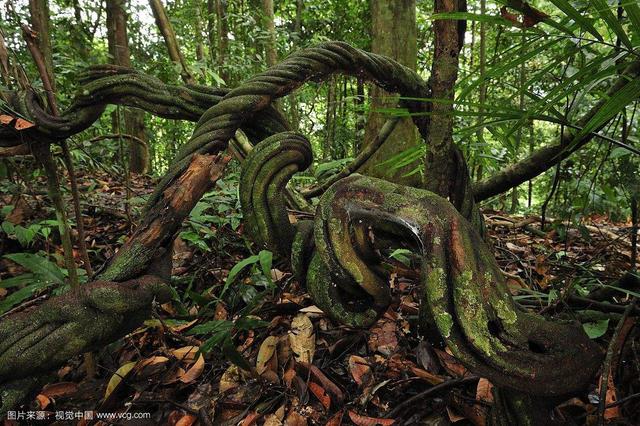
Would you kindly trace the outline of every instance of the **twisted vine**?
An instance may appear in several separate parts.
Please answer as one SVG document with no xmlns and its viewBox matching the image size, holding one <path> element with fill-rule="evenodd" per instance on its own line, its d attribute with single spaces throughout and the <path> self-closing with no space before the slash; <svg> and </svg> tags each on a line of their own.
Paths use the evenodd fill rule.
<svg viewBox="0 0 640 426">
<path fill-rule="evenodd" d="M 588 383 L 599 361 L 598 349 L 578 330 L 565 324 L 554 324 L 520 310 L 509 297 L 494 260 L 478 233 L 481 219 L 471 194 L 466 167 L 458 150 L 453 152 L 459 169 L 449 202 L 434 194 L 356 175 L 336 182 L 321 198 L 316 220 L 289 224 L 282 193 L 290 177 L 311 163 L 310 146 L 304 137 L 293 133 L 281 133 L 286 127 L 271 107 L 272 101 L 289 93 L 308 81 L 324 79 L 335 72 L 358 76 L 410 99 L 431 97 L 427 84 L 414 72 L 388 58 L 365 52 L 341 42 L 329 42 L 300 51 L 229 92 L 193 86 L 176 88 L 131 71 L 106 66 L 88 72 L 86 86 L 68 111 L 59 118 L 48 117 L 34 93 L 11 94 L 12 104 L 38 126 L 19 135 L 0 127 L 0 146 L 18 146 L 26 137 L 53 142 L 83 129 L 96 120 L 107 102 L 139 107 L 169 118 L 192 119 L 201 114 L 190 141 L 180 149 L 169 172 L 160 182 L 148 203 L 142 226 L 99 276 L 107 282 L 87 286 L 87 291 L 110 295 L 120 304 L 120 294 L 130 295 L 134 311 L 119 308 L 114 316 L 107 310 L 89 311 L 101 317 L 113 332 L 86 332 L 90 339 L 75 339 L 74 334 L 83 333 L 62 310 L 50 308 L 58 303 L 82 306 L 89 304 L 86 293 L 75 293 L 50 301 L 18 319 L 10 317 L 0 322 L 0 336 L 10 334 L 18 320 L 24 329 L 20 341 L 33 343 L 43 330 L 29 325 L 29 319 L 47 318 L 48 323 L 55 323 L 55 347 L 74 342 L 57 356 L 40 353 L 20 352 L 14 341 L 0 347 L 0 365 L 10 366 L 0 371 L 0 396 L 3 409 L 15 399 L 16 389 L 29 384 L 30 369 L 17 368 L 28 364 L 40 373 L 56 367 L 69 357 L 115 339 L 139 321 L 139 314 L 155 298 L 166 299 L 165 285 L 139 286 L 139 293 L 120 293 L 137 277 L 153 274 L 154 251 L 170 250 L 171 241 L 184 218 L 216 177 L 205 172 L 207 168 L 224 167 L 225 160 L 218 156 L 239 128 L 254 129 L 255 138 L 269 137 L 249 154 L 243 168 L 240 193 L 248 228 L 257 243 L 291 259 L 293 269 L 322 308 L 337 320 L 360 326 L 371 324 L 388 304 L 391 297 L 379 259 L 368 236 L 370 229 L 391 241 L 405 241 L 422 257 L 422 323 L 436 328 L 453 351 L 470 368 L 499 385 L 539 395 L 556 395 L 573 392 Z M 404 100 L 420 132 L 424 137 L 429 103 Z M 172 222 L 165 225 L 167 214 Z M 560 371 L 557 364 L 566 363 Z"/>
<path fill-rule="evenodd" d="M 320 199 L 313 230 L 305 222 L 295 236 L 284 238 L 292 228 L 275 226 L 274 222 L 253 220 L 264 213 L 255 210 L 268 208 L 270 215 L 278 214 L 272 210 L 283 204 L 276 201 L 281 195 L 273 196 L 284 185 L 278 173 L 269 174 L 270 166 L 278 162 L 273 157 L 270 163 L 251 153 L 244 163 L 240 192 L 258 191 L 265 202 L 248 205 L 243 199 L 243 209 L 259 241 L 267 240 L 266 247 L 273 247 L 285 240 L 295 240 L 291 261 L 298 276 L 306 278 L 307 288 L 316 304 L 337 321 L 360 327 L 371 325 L 390 303 L 390 291 L 386 274 L 368 236 L 370 231 L 384 240 L 406 245 L 421 257 L 421 323 L 426 328 L 435 327 L 453 353 L 472 371 L 491 380 L 494 384 L 536 395 L 563 395 L 583 389 L 590 381 L 601 360 L 601 351 L 577 326 L 546 321 L 540 316 L 522 311 L 513 301 L 493 256 L 477 231 L 448 201 L 428 191 L 394 184 L 383 180 L 357 175 L 342 179 L 328 189 Z M 274 137 L 257 144 L 259 151 L 286 158 L 292 154 L 283 151 Z M 292 151 L 306 150 L 306 142 L 298 137 L 300 145 Z M 251 181 L 251 177 L 267 177 L 266 181 Z M 256 167 L 264 168 L 258 174 Z"/>
</svg>

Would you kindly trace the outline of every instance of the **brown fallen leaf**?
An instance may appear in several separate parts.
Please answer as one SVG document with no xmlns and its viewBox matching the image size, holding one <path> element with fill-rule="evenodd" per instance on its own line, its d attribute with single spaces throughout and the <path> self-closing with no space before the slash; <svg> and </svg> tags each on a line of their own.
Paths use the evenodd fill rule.
<svg viewBox="0 0 640 426">
<path fill-rule="evenodd" d="M 291 388 L 292 383 L 297 374 L 295 370 L 292 368 L 288 368 L 290 369 L 286 370 L 283 376 L 283 379 L 288 388 Z"/>
<path fill-rule="evenodd" d="M 348 413 L 350 418 L 352 422 L 358 426 L 386 426 L 394 424 L 395 420 L 391 419 L 387 419 L 375 418 L 359 415 L 359 414 L 349 409 Z"/>
<path fill-rule="evenodd" d="M 19 118 L 17 118 L 15 125 L 14 124 L 15 129 L 19 130 L 19 131 L 27 129 L 35 126 L 35 124 L 26 120 Z"/>
<path fill-rule="evenodd" d="M 614 383 L 613 376 L 612 372 L 609 373 L 609 378 L 607 382 L 607 388 L 605 396 L 605 405 L 609 405 L 614 403 L 617 399 L 617 391 Z M 615 419 L 621 417 L 620 406 L 613 406 L 615 407 L 606 408 L 604 412 L 604 417 L 607 421 Z M 602 385 L 602 378 L 601 376 L 598 386 L 598 393 Z"/>
<path fill-rule="evenodd" d="M 182 383 L 189 384 L 194 382 L 204 371 L 205 363 L 204 357 L 200 354 L 195 363 L 188 369 L 184 375 L 179 378 Z"/>
<path fill-rule="evenodd" d="M 175 426 L 190 426 L 194 425 L 197 420 L 196 416 L 192 414 L 186 414 L 175 423 Z"/>
<path fill-rule="evenodd" d="M 70 395 L 76 393 L 78 390 L 78 384 L 71 382 L 61 382 L 45 386 L 40 393 L 41 394 L 50 398 L 60 397 Z"/>
<path fill-rule="evenodd" d="M 307 426 L 307 420 L 301 415 L 293 409 L 291 409 L 285 421 L 285 425 L 288 426 Z"/>
<path fill-rule="evenodd" d="M 256 363 L 256 370 L 259 375 L 261 375 L 268 370 L 276 372 L 278 364 L 276 351 L 277 347 L 278 339 L 276 336 L 270 336 L 265 339 L 261 345 L 257 356 Z"/>
<path fill-rule="evenodd" d="M 52 402 L 51 399 L 46 396 L 42 394 L 38 394 L 36 397 L 36 400 L 38 404 L 38 407 L 42 410 L 46 409 L 50 404 Z"/>
<path fill-rule="evenodd" d="M 389 356 L 395 352 L 398 346 L 397 333 L 397 326 L 395 321 L 392 321 L 382 317 L 371 329 L 371 334 L 368 343 L 369 349 L 374 352 L 378 352 L 386 356 Z"/>
<path fill-rule="evenodd" d="M 219 393 L 225 393 L 231 390 L 231 389 L 238 388 L 244 383 L 244 379 L 241 372 L 240 368 L 235 365 L 231 365 L 223 374 L 220 380 L 219 387 Z"/>
<path fill-rule="evenodd" d="M 303 371 L 298 373 L 303 377 L 307 377 L 307 374 L 310 375 L 312 380 L 318 382 L 332 398 L 337 405 L 341 405 L 344 400 L 344 394 L 336 384 L 332 381 L 317 367 L 311 364 L 301 362 L 296 364 L 296 369 L 302 369 Z"/>
<path fill-rule="evenodd" d="M 440 360 L 441 363 L 444 367 L 447 372 L 455 377 L 462 377 L 468 374 L 468 370 L 454 357 L 448 353 L 444 351 L 434 348 L 434 351 Z"/>
<path fill-rule="evenodd" d="M 174 369 L 164 378 L 165 379 L 161 382 L 164 384 L 171 384 L 176 382 L 179 381 L 181 377 L 182 377 L 186 374 L 186 370 L 182 367 L 178 367 Z"/>
<path fill-rule="evenodd" d="M 254 411 L 251 411 L 244 419 L 241 424 L 241 426 L 251 426 L 257 423 L 257 421 L 263 416 L 259 413 Z"/>
<path fill-rule="evenodd" d="M 281 420 L 275 415 L 273 414 L 269 414 L 271 415 L 266 416 L 264 421 L 263 426 L 282 426 L 283 424 Z"/>
<path fill-rule="evenodd" d="M 136 366 L 136 371 L 140 371 L 146 367 L 149 366 L 153 366 L 155 365 L 167 363 L 169 360 L 169 358 L 162 356 L 155 356 L 139 361 L 137 365 Z"/>
<path fill-rule="evenodd" d="M 344 410 L 340 410 L 340 411 L 330 418 L 326 424 L 326 426 L 341 426 L 343 417 L 344 415 Z"/>
<path fill-rule="evenodd" d="M 494 402 L 493 392 L 492 394 L 493 385 L 485 378 L 480 378 L 477 385 L 476 394 L 476 399 L 482 401 L 490 403 Z"/>
<path fill-rule="evenodd" d="M 306 314 L 299 314 L 292 320 L 291 330 L 289 333 L 289 339 L 290 345 L 295 357 L 296 361 L 301 362 L 311 363 L 315 352 L 315 336 L 312 322 Z"/>
<path fill-rule="evenodd" d="M 356 355 L 351 355 L 348 361 L 349 369 L 354 380 L 360 387 L 367 384 L 371 381 L 372 377 L 371 372 L 371 367 L 366 359 Z"/>
<path fill-rule="evenodd" d="M 446 410 L 449 419 L 451 423 L 455 423 L 459 421 L 464 420 L 467 418 L 455 412 L 448 406 L 447 405 Z"/>
<path fill-rule="evenodd" d="M 314 382 L 309 382 L 308 385 L 309 390 L 310 390 L 322 404 L 326 410 L 329 410 L 331 405 L 331 399 L 325 390 L 318 384 Z"/>
<path fill-rule="evenodd" d="M 0 114 L 0 124 L 5 125 L 9 124 L 10 123 L 14 120 L 14 117 L 4 114 Z"/>
<path fill-rule="evenodd" d="M 436 385 L 444 382 L 445 380 L 444 378 L 438 375 L 429 372 L 423 369 L 416 367 L 411 367 L 411 371 L 418 377 L 433 385 Z"/>
<path fill-rule="evenodd" d="M 175 333 L 179 333 L 185 330 L 186 330 L 198 322 L 198 318 L 193 320 L 187 323 L 178 325 L 171 327 L 169 329 Z"/>
<path fill-rule="evenodd" d="M 182 361 L 186 363 L 190 363 L 195 361 L 198 354 L 199 348 L 198 346 L 186 346 L 176 349 L 172 350 L 172 354 L 178 361 Z"/>
</svg>

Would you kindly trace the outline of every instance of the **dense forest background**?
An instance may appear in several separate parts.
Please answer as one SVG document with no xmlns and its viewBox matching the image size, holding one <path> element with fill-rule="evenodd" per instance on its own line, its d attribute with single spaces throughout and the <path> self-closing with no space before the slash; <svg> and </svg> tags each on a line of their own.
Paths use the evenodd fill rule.
<svg viewBox="0 0 640 426">
<path fill-rule="evenodd" d="M 232 87 L 299 48 L 327 40 L 342 40 L 361 48 L 387 54 L 428 78 L 433 57 L 432 2 L 372 2 L 371 7 L 359 2 L 331 1 L 278 2 L 274 5 L 248 1 L 168 2 L 164 8 L 180 55 L 173 62 L 148 2 L 60 2 L 49 4 L 51 50 L 57 97 L 63 106 L 74 94 L 79 73 L 89 65 L 107 63 L 127 65 L 176 85 L 183 82 Z M 454 138 L 463 151 L 474 180 L 482 180 L 537 149 L 557 142 L 564 125 L 574 125 L 602 96 L 633 50 L 639 36 L 631 20 L 613 4 L 605 11 L 621 23 L 614 25 L 600 17 L 597 5 L 585 10 L 585 21 L 574 22 L 551 2 L 541 1 L 535 7 L 555 17 L 558 24 L 519 28 L 516 15 L 500 12 L 503 3 L 470 1 L 467 12 L 476 16 L 468 24 L 461 53 L 456 98 Z M 633 152 L 620 144 L 632 145 L 637 136 L 636 104 L 632 101 L 600 132 L 602 136 L 565 162 L 509 195 L 493 199 L 490 205 L 514 212 L 539 212 L 548 197 L 548 214 L 578 223 L 583 216 L 598 212 L 618 219 L 626 218 L 637 190 Z M 348 77 L 335 77 L 330 84 L 307 87 L 280 105 L 292 124 L 311 138 L 318 160 L 314 169 L 317 174 L 335 168 L 357 155 L 364 140 L 371 139 L 377 117 L 369 117 L 371 110 L 391 114 L 396 102 L 381 98 L 371 87 Z M 160 119 L 112 107 L 117 115 L 134 117 L 120 120 L 120 128 L 115 127 L 109 114 L 71 144 L 75 160 L 94 167 L 99 163 L 120 172 L 127 153 L 115 150 L 112 142 L 88 143 L 95 137 L 109 133 L 125 133 L 140 137 L 149 146 L 141 165 L 132 160 L 131 168 L 162 176 L 175 153 L 191 134 L 193 124 Z M 4 41 L 13 60 L 23 68 L 30 85 L 41 88 L 38 73 L 21 36 L 19 23 L 30 22 L 27 2 L 10 2 L 0 12 Z M 382 168 L 399 168 L 405 173 L 423 173 L 424 145 L 405 142 L 406 151 L 394 146 Z M 122 23 L 109 30 L 109 20 Z"/>
<path fill-rule="evenodd" d="M 309 138 L 314 156 L 310 169 L 294 176 L 289 188 L 299 201 L 288 199 L 291 222 L 313 218 L 314 199 L 343 168 L 425 189 L 453 198 L 450 182 L 464 182 L 464 168 L 451 168 L 449 153 L 456 146 L 468 168 L 469 187 L 484 214 L 487 236 L 512 296 L 522 305 L 549 318 L 573 321 L 606 352 L 603 371 L 583 395 L 561 403 L 558 413 L 568 424 L 633 423 L 640 413 L 637 315 L 640 281 L 636 276 L 640 149 L 640 4 L 635 0 L 440 1 L 412 0 L 0 0 L 0 125 L 17 135 L 36 126 L 12 105 L 11 94 L 34 88 L 54 117 L 88 93 L 98 65 L 127 67 L 159 80 L 142 79 L 174 96 L 168 87 L 185 87 L 222 95 L 301 49 L 334 39 L 396 60 L 428 81 L 431 96 L 399 97 L 355 76 L 333 75 L 323 82 L 311 81 L 273 104 L 292 128 Z M 241 164 L 252 148 L 245 133 L 239 132 L 227 152 L 233 159 L 182 223 L 174 246 L 171 302 L 154 307 L 153 318 L 136 332 L 101 350 L 70 362 L 32 398 L 31 407 L 129 412 L 132 403 L 166 424 L 327 424 L 388 425 L 393 417 L 411 422 L 489 424 L 493 398 L 489 381 L 472 375 L 443 347 L 418 339 L 417 255 L 401 244 L 381 251 L 395 291 L 401 294 L 371 330 L 364 332 L 338 326 L 323 315 L 279 256 L 252 243 L 241 210 L 239 188 Z M 91 127 L 50 145 L 51 153 L 30 151 L 27 144 L 0 144 L 0 320 L 100 275 L 132 233 L 146 226 L 143 206 L 197 126 L 192 120 L 168 119 L 114 101 Z M 424 144 L 405 102 L 429 105 L 425 114 L 432 128 Z M 381 139 L 385 141 L 363 164 L 352 164 Z"/>
</svg>

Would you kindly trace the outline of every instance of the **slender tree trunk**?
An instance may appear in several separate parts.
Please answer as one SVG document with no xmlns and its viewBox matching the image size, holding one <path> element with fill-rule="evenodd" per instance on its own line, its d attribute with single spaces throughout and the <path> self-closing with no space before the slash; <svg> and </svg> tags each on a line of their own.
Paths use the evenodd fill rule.
<svg viewBox="0 0 640 426">
<path fill-rule="evenodd" d="M 302 39 L 302 14 L 304 7 L 303 0 L 296 0 L 296 11 L 294 25 L 294 36 L 292 42 L 295 49 Z M 293 130 L 298 130 L 300 125 L 300 115 L 298 110 L 299 106 L 295 91 L 288 96 L 290 111 L 290 116 L 291 126 Z"/>
<path fill-rule="evenodd" d="M 370 0 L 372 26 L 372 51 L 392 58 L 415 71 L 417 63 L 417 41 L 416 4 L 415 0 Z M 393 169 L 389 166 L 379 167 L 380 163 L 403 151 L 419 144 L 417 129 L 410 118 L 404 118 L 396 127 L 393 132 L 378 150 L 361 168 L 359 172 L 405 184 L 416 186 L 420 184 L 419 173 L 408 178 L 403 176 L 420 165 L 414 164 L 398 169 Z M 384 115 L 374 111 L 378 109 L 396 107 L 398 101 L 397 97 L 376 87 L 370 90 L 371 110 L 365 130 L 363 149 L 372 141 L 380 130 L 386 119 Z"/>
<path fill-rule="evenodd" d="M 277 43 L 274 16 L 274 5 L 273 0 L 262 0 L 264 19 L 264 27 L 268 35 L 265 42 L 265 49 L 267 64 L 270 67 L 276 64 L 278 59 L 277 50 Z"/>
<path fill-rule="evenodd" d="M 130 53 L 127 32 L 127 16 L 124 8 L 125 4 L 125 0 L 107 0 L 107 32 L 109 52 L 112 57 L 112 62 L 117 65 L 131 67 Z M 149 155 L 147 146 L 135 142 L 132 138 L 129 142 L 129 171 L 136 173 L 145 173 L 148 171 L 149 159 Z M 144 112 L 137 110 L 126 110 L 124 121 L 125 132 L 146 142 L 147 141 L 146 134 L 144 130 Z M 118 129 L 114 128 L 114 132 L 118 134 Z M 117 123 L 116 118 L 113 123 Z"/>
<path fill-rule="evenodd" d="M 487 85 L 485 80 L 486 72 L 486 22 L 480 22 L 479 47 L 479 77 L 481 82 L 479 89 L 479 106 L 478 110 L 479 114 L 477 125 L 485 121 L 484 112 L 484 106 L 486 101 Z M 476 136 L 478 145 L 478 149 L 475 154 L 477 163 L 484 149 L 484 127 L 479 127 L 476 132 Z M 472 173 L 475 173 L 476 179 L 481 179 L 482 175 L 482 165 L 478 164 L 477 170 L 472 169 Z M 486 14 L 486 0 L 480 0 L 480 14 L 482 15 Z"/>
<path fill-rule="evenodd" d="M 432 106 L 433 115 L 429 117 L 429 139 L 427 143 L 427 152 L 425 164 L 425 184 L 427 189 L 442 196 L 450 196 L 456 168 L 453 152 L 453 115 L 454 107 L 452 103 L 446 102 L 434 102 Z M 429 81 L 432 91 L 432 98 L 453 101 L 454 97 L 454 87 L 457 80 L 459 53 L 464 42 L 464 37 L 466 21 L 437 20 L 433 23 L 435 39 L 435 45 L 431 76 Z M 466 3 L 456 0 L 435 0 L 434 13 L 449 13 L 466 11 Z"/>
<path fill-rule="evenodd" d="M 195 82 L 192 74 L 181 51 L 175 32 L 164 7 L 161 0 L 148 0 L 155 19 L 156 24 L 162 35 L 165 41 L 170 59 L 174 63 L 179 66 L 181 70 L 180 74 L 183 81 L 188 84 L 194 84 Z"/>
<path fill-rule="evenodd" d="M 203 39 L 202 34 L 202 5 L 200 0 L 196 0 L 198 1 L 194 1 L 195 17 L 195 28 L 196 50 L 196 60 L 202 64 L 205 60 L 205 52 Z"/>
<path fill-rule="evenodd" d="M 334 145 L 335 135 L 336 101 L 336 96 L 337 88 L 336 77 L 332 76 L 328 82 L 328 88 L 326 112 L 325 129 L 324 139 L 323 160 L 326 161 L 330 160 L 332 155 L 332 149 Z"/>
<path fill-rule="evenodd" d="M 54 78 L 54 74 L 53 57 L 50 38 L 49 8 L 49 4 L 48 0 L 29 0 L 29 9 L 31 17 L 31 24 L 32 28 L 37 34 L 37 41 L 38 47 L 45 61 L 45 68 L 53 91 L 55 92 L 56 88 Z"/>
<path fill-rule="evenodd" d="M 357 155 L 362 149 L 362 140 L 364 139 L 365 131 L 366 117 L 364 113 L 365 92 L 363 79 L 357 77 L 356 86 L 356 96 L 354 100 L 356 113 L 355 132 L 355 138 L 354 155 Z"/>
<path fill-rule="evenodd" d="M 214 0 L 207 0 L 207 24 L 208 42 L 210 61 L 211 68 L 213 69 L 215 62 L 217 45 L 216 40 L 217 40 L 216 33 L 217 35 L 216 18 L 216 6 Z"/>
<path fill-rule="evenodd" d="M 526 80 L 525 69 L 525 60 L 520 64 L 519 71 L 518 84 L 517 84 L 519 95 L 519 101 L 518 106 L 520 111 L 524 111 L 525 105 L 525 89 L 524 85 Z M 523 134 L 522 129 L 522 125 L 517 129 L 515 147 L 514 160 L 517 161 L 517 155 L 522 144 L 522 138 Z M 516 210 L 518 205 L 518 185 L 512 189 L 511 200 L 511 206 L 510 210 L 513 214 Z M 522 44 L 521 55 L 525 54 L 527 49 L 526 44 L 526 34 L 523 27 L 522 32 Z"/>
<path fill-rule="evenodd" d="M 216 13 L 216 18 L 218 38 L 217 61 L 219 73 L 220 77 L 229 85 L 229 74 L 225 64 L 225 60 L 228 53 L 228 25 L 226 13 L 226 0 L 214 0 Z"/>
</svg>

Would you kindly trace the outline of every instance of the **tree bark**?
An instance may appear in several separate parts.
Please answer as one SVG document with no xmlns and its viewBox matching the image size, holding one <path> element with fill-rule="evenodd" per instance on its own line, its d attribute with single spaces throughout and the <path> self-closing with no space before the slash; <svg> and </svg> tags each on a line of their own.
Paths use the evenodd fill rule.
<svg viewBox="0 0 640 426">
<path fill-rule="evenodd" d="M 194 78 L 182 53 L 174 30 L 161 0 L 148 0 L 155 19 L 156 24 L 164 39 L 171 61 L 180 66 L 181 71 L 180 74 L 183 81 L 188 84 L 195 84 Z"/>
<path fill-rule="evenodd" d="M 45 61 L 45 68 L 53 91 L 55 92 L 56 88 L 54 78 L 54 71 L 52 50 L 50 38 L 49 21 L 49 4 L 48 0 L 29 0 L 29 9 L 31 17 L 31 24 L 32 28 L 37 34 L 38 49 L 42 54 Z"/>
<path fill-rule="evenodd" d="M 458 73 L 459 54 L 464 41 L 466 22 L 462 20 L 435 20 L 433 24 L 435 40 L 435 48 L 431 76 L 429 82 L 432 92 L 432 98 L 445 101 L 432 103 L 432 114 L 429 118 L 427 149 L 427 154 L 425 160 L 425 187 L 435 193 L 445 197 L 450 196 L 452 183 L 455 179 L 453 174 L 457 172 L 452 152 L 454 148 L 453 137 L 453 115 L 454 107 L 453 102 L 455 93 L 454 88 Z M 462 12 L 466 11 L 466 2 L 457 0 L 436 0 L 434 6 L 434 13 L 441 13 Z"/>
<path fill-rule="evenodd" d="M 106 4 L 107 10 L 107 32 L 109 52 L 112 57 L 112 63 L 118 65 L 128 67 L 132 66 L 130 57 L 130 53 L 127 32 L 127 16 L 124 8 L 125 4 L 124 0 L 107 0 Z M 136 173 L 147 173 L 149 166 L 149 153 L 148 148 L 144 145 L 129 141 L 129 171 Z M 144 112 L 137 110 L 126 110 L 124 119 L 125 133 L 132 135 L 146 142 L 147 141 L 144 125 Z M 118 128 L 114 128 L 114 133 L 121 133 Z M 113 121 L 117 124 L 117 119 Z"/>
<path fill-rule="evenodd" d="M 262 0 L 264 19 L 264 26 L 268 36 L 265 42 L 265 49 L 267 65 L 270 67 L 277 63 L 277 45 L 274 16 L 274 5 L 273 0 Z"/>
<path fill-rule="evenodd" d="M 324 127 L 324 137 L 323 160 L 327 161 L 331 160 L 333 147 L 335 138 L 336 101 L 337 89 L 337 84 L 335 76 L 333 76 L 328 80 L 327 87 L 327 94 L 326 117 Z"/>
<path fill-rule="evenodd" d="M 209 50 L 210 59 L 211 61 L 210 63 L 212 70 L 215 63 L 216 53 L 216 34 L 217 30 L 216 23 L 216 6 L 214 0 L 207 0 L 207 27 Z"/>
<path fill-rule="evenodd" d="M 228 25 L 226 13 L 227 6 L 226 4 L 226 0 L 214 0 L 216 13 L 216 19 L 218 38 L 217 61 L 219 73 L 220 77 L 229 85 L 229 73 L 225 65 L 225 60 L 228 53 Z"/>
<path fill-rule="evenodd" d="M 371 0 L 372 38 L 372 52 L 388 56 L 415 71 L 417 64 L 417 43 L 416 4 L 415 0 Z M 378 166 L 383 162 L 403 151 L 419 144 L 419 137 L 415 126 L 410 118 L 403 118 L 380 148 L 361 168 L 359 172 L 376 177 L 382 178 L 417 187 L 420 183 L 419 173 L 408 177 L 402 177 L 419 166 L 415 163 L 395 170 L 388 166 Z M 398 98 L 376 86 L 370 90 L 371 108 L 364 134 L 363 149 L 373 140 L 386 120 L 383 114 L 374 110 L 386 108 L 393 108 L 397 106 Z"/>
<path fill-rule="evenodd" d="M 195 27 L 196 49 L 196 58 L 200 63 L 204 63 L 205 59 L 205 52 L 202 34 L 202 5 L 200 1 L 195 1 L 194 6 L 196 15 L 195 18 Z"/>
</svg>

